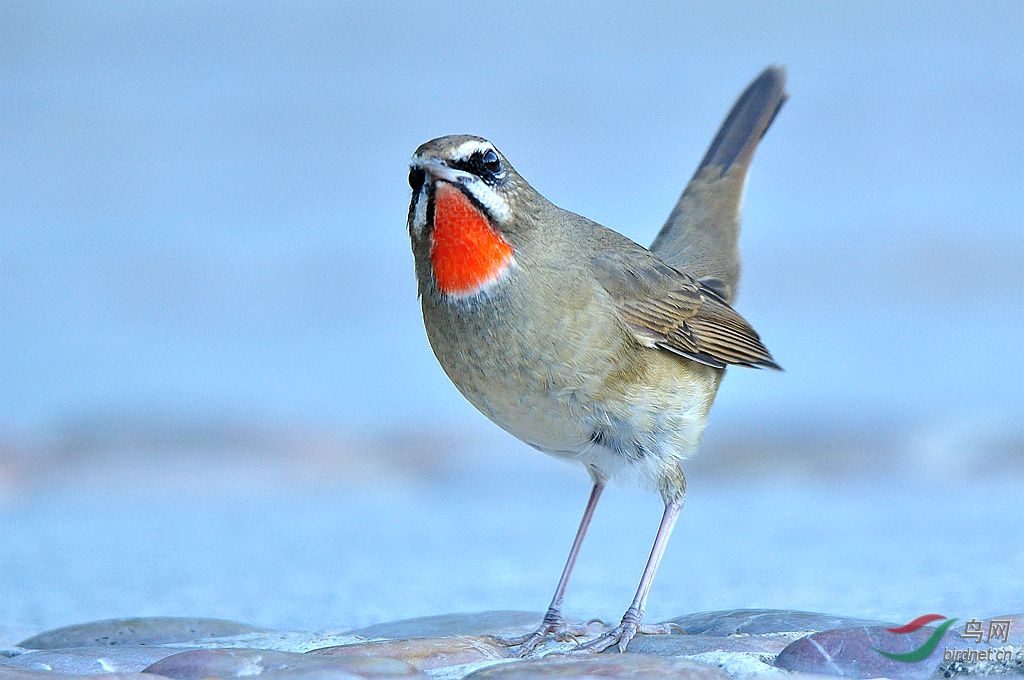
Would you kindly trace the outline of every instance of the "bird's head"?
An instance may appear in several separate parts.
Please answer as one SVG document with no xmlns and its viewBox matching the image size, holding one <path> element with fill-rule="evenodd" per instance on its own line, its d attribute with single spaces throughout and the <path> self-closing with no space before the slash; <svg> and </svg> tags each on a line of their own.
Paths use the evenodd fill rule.
<svg viewBox="0 0 1024 680">
<path fill-rule="evenodd" d="M 468 135 L 445 136 L 426 142 L 417 149 L 410 162 L 409 178 L 412 194 L 408 218 L 408 226 L 417 260 L 417 272 L 420 277 L 430 277 L 441 294 L 453 297 L 474 296 L 494 285 L 514 266 L 518 237 L 532 227 L 536 207 L 542 198 L 516 171 L 501 152 L 488 140 Z"/>
</svg>

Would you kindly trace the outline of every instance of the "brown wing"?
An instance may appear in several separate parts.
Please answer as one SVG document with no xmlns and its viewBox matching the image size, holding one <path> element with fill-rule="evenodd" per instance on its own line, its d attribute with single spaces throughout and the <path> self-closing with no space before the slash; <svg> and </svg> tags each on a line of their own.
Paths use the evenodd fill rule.
<svg viewBox="0 0 1024 680">
<path fill-rule="evenodd" d="M 621 255 L 613 253 L 598 254 L 592 261 L 597 279 L 614 301 L 617 313 L 641 344 L 673 353 L 720 369 L 730 364 L 754 367 L 779 368 L 761 342 L 756 331 L 713 290 L 694 279 L 679 272 L 642 248 L 629 252 L 629 262 Z"/>
</svg>

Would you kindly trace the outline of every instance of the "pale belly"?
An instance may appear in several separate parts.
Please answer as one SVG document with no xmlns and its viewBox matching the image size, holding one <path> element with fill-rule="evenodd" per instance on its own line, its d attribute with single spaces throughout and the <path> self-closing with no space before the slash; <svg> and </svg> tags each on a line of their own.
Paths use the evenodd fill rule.
<svg viewBox="0 0 1024 680">
<path fill-rule="evenodd" d="M 660 351 L 634 347 L 628 352 L 613 344 L 602 353 L 584 339 L 556 346 L 536 337 L 500 337 L 501 343 L 469 342 L 471 333 L 460 333 L 463 342 L 456 344 L 435 336 L 428 324 L 427 332 L 438 360 L 457 388 L 474 406 L 504 430 L 542 452 L 582 464 L 602 478 L 628 475 L 657 488 L 672 487 L 681 476 L 679 463 L 696 449 L 723 372 Z M 630 366 L 622 366 L 626 354 Z"/>
</svg>

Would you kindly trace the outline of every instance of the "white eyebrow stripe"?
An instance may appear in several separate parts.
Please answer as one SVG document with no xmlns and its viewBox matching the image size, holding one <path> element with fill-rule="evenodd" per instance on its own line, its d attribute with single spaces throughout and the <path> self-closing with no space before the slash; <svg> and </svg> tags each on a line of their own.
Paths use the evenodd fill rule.
<svg viewBox="0 0 1024 680">
<path fill-rule="evenodd" d="M 474 153 L 483 152 L 494 149 L 493 145 L 488 142 L 477 140 L 467 140 L 456 147 L 453 152 L 453 158 L 459 160 L 468 160 Z"/>
</svg>

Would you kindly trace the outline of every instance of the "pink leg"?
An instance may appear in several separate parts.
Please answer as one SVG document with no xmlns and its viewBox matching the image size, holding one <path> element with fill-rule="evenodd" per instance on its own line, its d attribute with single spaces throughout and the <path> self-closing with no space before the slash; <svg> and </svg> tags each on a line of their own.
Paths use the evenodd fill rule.
<svg viewBox="0 0 1024 680">
<path fill-rule="evenodd" d="M 532 634 L 511 640 L 506 640 L 507 644 L 521 647 L 518 651 L 520 656 L 524 656 L 534 649 L 544 638 L 553 633 L 563 638 L 574 633 L 566 625 L 561 613 L 561 609 L 567 585 L 597 504 L 605 485 L 605 481 L 596 481 L 593 487 L 566 563 L 550 605 L 540 627 Z M 582 635 L 585 630 L 577 632 Z"/>
<path fill-rule="evenodd" d="M 668 628 L 655 626 L 645 627 L 641 624 L 651 586 L 656 572 L 665 552 L 671 534 L 682 506 L 682 501 L 667 502 L 650 556 L 642 576 L 635 596 L 630 606 L 625 613 L 619 625 L 601 636 L 581 646 L 581 650 L 600 652 L 614 645 L 618 646 L 619 651 L 624 651 L 629 641 L 639 632 L 666 633 L 671 632 Z"/>
</svg>

